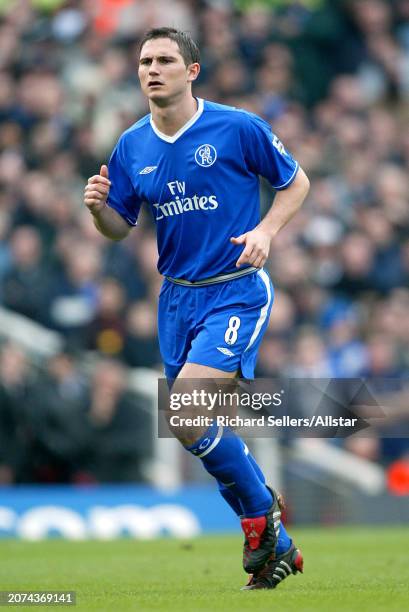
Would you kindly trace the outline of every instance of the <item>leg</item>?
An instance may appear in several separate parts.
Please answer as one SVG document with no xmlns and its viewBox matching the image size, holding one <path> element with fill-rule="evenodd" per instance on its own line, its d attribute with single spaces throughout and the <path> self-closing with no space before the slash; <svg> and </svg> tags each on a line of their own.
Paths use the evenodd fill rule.
<svg viewBox="0 0 409 612">
<path fill-rule="evenodd" d="M 261 271 L 251 277 L 215 287 L 206 287 L 188 290 L 166 282 L 160 300 L 161 350 L 164 358 L 167 377 L 176 379 L 171 391 L 179 393 L 194 391 L 194 378 L 197 383 L 196 388 L 204 388 L 199 379 L 209 379 L 212 384 L 218 379 L 234 380 L 240 370 L 246 378 L 253 378 L 256 355 L 261 339 L 266 327 L 272 303 L 272 287 L 265 272 Z M 285 549 L 290 541 L 280 523 L 280 511 L 277 498 L 266 486 L 264 477 L 259 467 L 238 436 L 232 430 L 215 427 L 178 428 L 171 430 L 186 448 L 200 458 L 206 470 L 216 478 L 222 495 L 241 519 L 242 527 L 246 535 L 244 549 L 244 568 L 250 573 L 257 572 L 263 568 L 269 558 L 277 554 L 281 544 Z M 188 416 L 210 414 L 198 406 Z"/>
<path fill-rule="evenodd" d="M 188 450 L 200 457 L 206 470 L 216 478 L 221 494 L 236 514 L 242 518 L 242 526 L 247 536 L 255 531 L 257 532 L 255 539 L 245 548 L 245 567 L 250 571 L 262 564 L 265 556 L 269 556 L 273 547 L 276 555 L 281 555 L 291 548 L 292 542 L 280 520 L 278 501 L 266 486 L 262 471 L 244 443 L 237 435 L 230 431 L 223 436 L 217 428 L 204 428 L 191 429 L 179 427 L 175 434 Z M 197 364 L 187 363 L 182 369 L 172 391 L 182 393 L 193 391 L 194 381 L 200 379 L 235 379 L 237 372 L 230 373 Z M 264 534 L 269 536 L 263 547 L 258 546 Z M 206 444 L 201 453 L 201 447 Z"/>
<path fill-rule="evenodd" d="M 270 507 L 272 502 L 270 493 L 259 477 L 260 469 L 256 472 L 246 453 L 246 447 L 239 437 L 230 430 L 224 432 L 222 427 L 212 426 L 211 428 L 201 427 L 190 428 L 179 427 L 171 429 L 176 436 L 187 449 L 201 459 L 206 470 L 217 479 L 222 486 L 222 493 L 226 500 L 239 500 L 240 506 L 233 501 L 235 512 L 240 508 L 240 513 L 248 517 L 264 516 Z M 200 379 L 233 379 L 237 376 L 237 372 L 226 372 L 209 367 L 191 363 L 185 363 L 172 389 L 172 393 L 184 393 L 193 392 L 195 386 L 194 381 Z M 200 414 L 200 407 L 196 407 L 195 414 Z"/>
</svg>

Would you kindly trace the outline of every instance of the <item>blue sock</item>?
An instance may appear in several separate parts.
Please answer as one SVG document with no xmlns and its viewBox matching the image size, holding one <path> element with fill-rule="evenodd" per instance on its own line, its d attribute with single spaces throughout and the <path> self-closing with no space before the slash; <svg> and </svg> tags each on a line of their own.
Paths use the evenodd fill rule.
<svg viewBox="0 0 409 612">
<path fill-rule="evenodd" d="M 250 462 L 253 467 L 260 481 L 265 485 L 266 481 L 264 474 L 261 469 L 253 455 L 250 452 L 246 444 L 243 441 L 244 449 L 244 450 L 247 456 L 248 461 Z"/>
<path fill-rule="evenodd" d="M 239 498 L 237 496 L 230 488 L 225 485 L 219 480 L 217 480 L 219 491 L 222 496 L 225 500 L 230 506 L 237 516 L 241 517 L 244 513 L 244 511 Z"/>
<path fill-rule="evenodd" d="M 285 528 L 282 522 L 281 521 L 277 545 L 276 546 L 276 555 L 280 555 L 288 551 L 292 543 L 292 540 L 287 533 Z"/>
<path fill-rule="evenodd" d="M 264 483 L 261 482 L 257 473 L 247 457 L 244 444 L 241 440 L 232 430 L 212 425 L 199 440 L 186 449 L 200 458 L 206 470 L 213 476 L 223 485 L 222 494 L 235 511 L 239 509 L 238 504 L 233 501 L 233 496 L 240 501 L 240 511 L 248 518 L 265 515 L 271 506 L 271 495 Z M 229 495 L 226 489 L 233 494 Z"/>
<path fill-rule="evenodd" d="M 219 491 L 225 500 L 236 514 L 236 515 L 240 517 L 244 515 L 244 511 L 239 499 L 235 494 L 230 488 L 225 486 L 219 479 L 218 481 Z M 247 456 L 247 458 L 250 462 L 260 481 L 265 485 L 265 478 L 263 472 L 250 452 L 246 444 L 242 441 L 243 445 L 244 451 Z"/>
</svg>

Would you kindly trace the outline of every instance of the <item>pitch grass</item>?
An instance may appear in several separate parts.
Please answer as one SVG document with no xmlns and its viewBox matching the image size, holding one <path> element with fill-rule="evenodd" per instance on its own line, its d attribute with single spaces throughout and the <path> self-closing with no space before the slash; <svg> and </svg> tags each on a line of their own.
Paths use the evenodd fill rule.
<svg viewBox="0 0 409 612">
<path fill-rule="evenodd" d="M 0 590 L 76 590 L 77 606 L 68 609 L 111 611 L 133 610 L 142 611 L 229 611 L 339 612 L 409 611 L 409 528 L 375 528 L 371 529 L 352 528 L 291 530 L 305 556 L 305 573 L 288 579 L 274 591 L 248 592 L 239 590 L 246 580 L 241 567 L 241 537 L 204 537 L 188 542 L 166 539 L 144 542 L 131 540 L 74 542 L 52 540 L 36 543 L 0 539 Z M 36 605 L 35 609 L 48 609 Z"/>
</svg>

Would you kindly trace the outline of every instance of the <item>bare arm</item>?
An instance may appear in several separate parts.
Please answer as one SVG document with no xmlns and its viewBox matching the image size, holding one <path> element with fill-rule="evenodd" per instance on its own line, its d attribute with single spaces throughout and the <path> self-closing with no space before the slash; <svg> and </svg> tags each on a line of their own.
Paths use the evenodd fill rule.
<svg viewBox="0 0 409 612">
<path fill-rule="evenodd" d="M 269 252 L 271 241 L 274 237 L 290 220 L 294 216 L 301 206 L 309 190 L 310 183 L 306 175 L 300 167 L 292 184 L 287 189 L 277 192 L 273 205 L 258 226 L 251 231 L 230 239 L 235 245 L 244 244 L 245 247 L 236 263 L 236 268 L 246 263 L 261 268 L 267 259 Z"/>
<path fill-rule="evenodd" d="M 121 240 L 129 234 L 131 228 L 121 216 L 121 215 L 107 205 L 107 200 L 111 183 L 108 177 L 108 169 L 106 165 L 101 166 L 100 175 L 95 175 L 89 179 L 84 192 L 84 202 L 93 217 L 94 223 L 99 232 L 111 240 Z"/>
<path fill-rule="evenodd" d="M 96 213 L 91 213 L 93 216 L 94 223 L 99 232 L 109 239 L 117 241 L 121 240 L 127 236 L 132 228 L 125 221 L 116 211 L 105 204 L 103 209 Z"/>
<path fill-rule="evenodd" d="M 258 226 L 258 228 L 268 233 L 271 239 L 287 224 L 300 208 L 309 190 L 310 184 L 309 180 L 303 170 L 299 168 L 296 176 L 292 184 L 286 189 L 277 192 L 273 205 Z"/>
</svg>

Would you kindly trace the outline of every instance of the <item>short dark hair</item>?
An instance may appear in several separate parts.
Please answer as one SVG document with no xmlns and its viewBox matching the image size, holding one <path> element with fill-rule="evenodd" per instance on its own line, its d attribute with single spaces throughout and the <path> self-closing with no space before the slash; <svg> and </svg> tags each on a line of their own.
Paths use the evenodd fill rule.
<svg viewBox="0 0 409 612">
<path fill-rule="evenodd" d="M 193 63 L 200 63 L 200 52 L 197 45 L 188 33 L 169 27 L 162 27 L 160 28 L 153 28 L 145 33 L 140 43 L 139 50 L 141 52 L 143 45 L 149 40 L 161 38 L 168 38 L 174 41 L 178 44 L 179 50 L 183 58 L 186 65 L 187 66 Z"/>
</svg>

